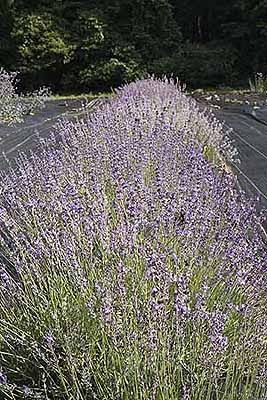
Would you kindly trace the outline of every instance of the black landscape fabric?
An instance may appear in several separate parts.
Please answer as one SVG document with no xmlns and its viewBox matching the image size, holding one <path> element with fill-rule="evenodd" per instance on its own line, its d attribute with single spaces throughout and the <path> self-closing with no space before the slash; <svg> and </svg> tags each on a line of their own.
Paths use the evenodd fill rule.
<svg viewBox="0 0 267 400">
<path fill-rule="evenodd" d="M 227 105 L 227 106 L 212 110 L 217 118 L 224 123 L 225 129 L 232 129 L 231 136 L 238 151 L 240 162 L 231 166 L 237 175 L 240 186 L 250 196 L 259 196 L 259 209 L 263 209 L 267 208 L 267 107 L 263 106 L 256 109 L 252 106 L 236 105 Z M 59 118 L 66 117 L 71 120 L 83 116 L 86 112 L 82 106 L 83 100 L 55 100 L 47 102 L 44 109 L 35 115 L 28 116 L 23 123 L 12 126 L 0 126 L 0 171 L 7 170 L 9 166 L 14 165 L 14 161 L 20 152 L 27 154 L 31 150 L 37 151 L 38 147 L 38 137 L 44 138 L 49 136 L 53 127 Z"/>
</svg>

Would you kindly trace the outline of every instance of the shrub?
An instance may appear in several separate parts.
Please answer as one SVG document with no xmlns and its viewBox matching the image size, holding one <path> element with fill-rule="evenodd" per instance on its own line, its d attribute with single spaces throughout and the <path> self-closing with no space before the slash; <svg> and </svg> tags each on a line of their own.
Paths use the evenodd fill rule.
<svg viewBox="0 0 267 400">
<path fill-rule="evenodd" d="M 222 46 L 216 43 L 208 44 L 210 45 L 186 43 L 187 44 L 181 45 L 179 49 L 175 51 L 169 56 L 162 57 L 151 62 L 147 67 L 150 74 L 154 74 L 158 77 L 165 75 L 169 77 L 174 76 L 179 76 L 182 81 L 186 82 L 188 86 L 197 88 L 205 86 L 214 86 L 223 83 L 233 84 L 237 76 L 237 53 L 230 47 Z"/>
<path fill-rule="evenodd" d="M 28 160 L 18 159 L 17 171 L 4 176 L 0 185 L 1 256 L 0 315 L 1 393 L 8 398 L 99 399 L 185 399 L 196 400 L 265 398 L 266 394 L 266 262 L 253 205 L 235 191 L 235 177 L 223 171 L 219 172 L 203 157 L 204 145 L 216 146 L 217 150 L 223 151 L 223 130 L 208 114 L 200 113 L 194 101 L 187 98 L 173 83 L 149 79 L 133 83 L 122 88 L 94 114 L 75 124 L 64 120 L 57 128 L 57 136 L 44 143 L 43 153 Z"/>
<path fill-rule="evenodd" d="M 183 58 L 178 60 L 177 69 L 174 73 L 179 76 L 192 87 L 210 86 L 225 83 L 232 84 L 236 78 L 238 57 L 236 50 L 230 46 L 221 45 L 220 43 L 211 43 L 207 45 L 201 44 L 192 44 L 188 43 L 183 46 Z"/>
<path fill-rule="evenodd" d="M 267 90 L 267 77 L 265 76 L 261 73 L 255 73 L 254 75 L 254 79 L 249 79 L 249 85 L 250 89 L 252 92 L 261 93 L 265 93 Z"/>
<path fill-rule="evenodd" d="M 149 72 L 154 75 L 158 77 L 166 76 L 169 77 L 178 75 L 176 73 L 179 68 L 179 56 L 177 55 L 167 57 L 163 57 L 159 59 L 154 60 L 148 67 Z M 180 66 L 181 68 L 181 64 L 180 62 Z"/>
<path fill-rule="evenodd" d="M 93 90 L 99 88 L 102 90 L 109 90 L 112 88 L 117 87 L 125 83 L 132 81 L 141 77 L 146 73 L 140 59 L 132 46 L 117 46 L 111 49 L 111 57 L 107 59 L 101 60 L 91 64 L 79 72 L 80 80 L 83 86 Z"/>
<path fill-rule="evenodd" d="M 8 123 L 21 122 L 26 114 L 30 114 L 43 107 L 44 103 L 50 95 L 48 88 L 41 88 L 31 93 L 29 93 L 25 96 L 17 94 L 16 89 L 17 91 L 17 77 L 18 73 L 16 72 L 9 73 L 2 68 L 0 70 L 0 123 Z"/>
</svg>

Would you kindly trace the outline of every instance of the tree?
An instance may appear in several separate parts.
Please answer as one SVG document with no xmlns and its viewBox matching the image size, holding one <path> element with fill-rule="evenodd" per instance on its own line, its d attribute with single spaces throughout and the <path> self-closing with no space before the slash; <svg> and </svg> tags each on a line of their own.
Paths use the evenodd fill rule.
<svg viewBox="0 0 267 400">
<path fill-rule="evenodd" d="M 1 66 L 8 67 L 14 63 L 14 46 L 11 39 L 10 34 L 12 28 L 13 18 L 12 11 L 14 3 L 14 0 L 0 0 L 0 52 L 1 56 L 0 58 Z"/>
<path fill-rule="evenodd" d="M 9 12 L 11 7 L 14 3 L 14 0 L 0 0 L 0 14 L 5 14 Z"/>
<path fill-rule="evenodd" d="M 28 75 L 27 85 L 37 80 L 37 85 L 50 82 L 58 90 L 83 90 L 84 86 L 88 90 L 106 90 L 125 81 L 141 75 L 147 71 L 162 74 L 180 74 L 182 69 L 186 80 L 198 82 L 200 86 L 206 82 L 211 73 L 214 77 L 213 82 L 229 82 L 229 76 L 238 75 L 247 79 L 253 70 L 267 71 L 265 56 L 267 49 L 267 0 L 228 0 L 226 8 L 224 0 L 133 0 L 38 0 L 0 0 L 0 30 L 1 65 L 24 72 L 24 79 Z"/>
<path fill-rule="evenodd" d="M 58 26 L 51 15 L 48 13 L 32 14 L 30 15 L 22 15 L 15 18 L 12 35 L 16 43 L 19 55 L 19 64 L 21 72 L 32 73 L 37 73 L 41 71 L 45 71 L 53 75 L 55 88 L 58 88 L 63 71 L 63 66 L 70 62 L 73 52 L 72 46 L 64 39 L 64 34 Z"/>
</svg>

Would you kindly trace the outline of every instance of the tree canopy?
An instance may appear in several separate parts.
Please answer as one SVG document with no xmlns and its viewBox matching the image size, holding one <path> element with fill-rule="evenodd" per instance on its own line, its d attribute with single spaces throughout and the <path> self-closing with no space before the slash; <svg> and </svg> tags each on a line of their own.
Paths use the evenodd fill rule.
<svg viewBox="0 0 267 400">
<path fill-rule="evenodd" d="M 0 0 L 0 56 L 1 66 L 9 70 L 21 71 L 23 84 L 29 90 L 42 84 L 48 85 L 57 92 L 102 91 L 147 74 L 177 76 L 191 87 L 211 86 L 220 84 L 231 85 L 245 84 L 253 72 L 267 72 L 267 0 L 229 0 L 226 5 L 224 0 L 178 0 L 41 0 L 37 2 L 33 0 Z"/>
</svg>

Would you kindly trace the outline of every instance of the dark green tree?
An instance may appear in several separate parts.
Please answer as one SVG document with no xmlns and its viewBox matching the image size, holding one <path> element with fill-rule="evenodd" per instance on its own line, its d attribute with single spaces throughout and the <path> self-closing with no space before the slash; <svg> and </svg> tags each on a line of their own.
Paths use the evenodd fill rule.
<svg viewBox="0 0 267 400">
<path fill-rule="evenodd" d="M 20 70 L 24 75 L 22 80 L 27 87 L 34 81 L 38 86 L 43 82 L 60 91 L 107 90 L 124 82 L 149 73 L 177 75 L 190 84 L 196 86 L 224 83 L 238 84 L 239 76 L 245 82 L 254 70 L 267 73 L 266 57 L 267 47 L 267 0 L 228 0 L 227 5 L 224 0 L 131 0 L 34 0 L 0 0 L 0 64 L 10 70 Z"/>
</svg>

